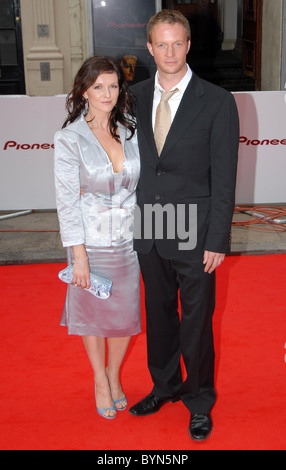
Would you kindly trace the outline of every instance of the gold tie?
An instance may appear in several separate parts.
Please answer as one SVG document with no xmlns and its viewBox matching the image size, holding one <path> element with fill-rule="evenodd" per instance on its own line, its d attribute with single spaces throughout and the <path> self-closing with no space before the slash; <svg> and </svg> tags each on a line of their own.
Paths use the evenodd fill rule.
<svg viewBox="0 0 286 470">
<path fill-rule="evenodd" d="M 162 92 L 161 100 L 157 108 L 156 115 L 155 127 L 154 132 L 154 136 L 159 157 L 165 144 L 165 141 L 171 126 L 171 110 L 168 101 L 175 93 L 180 90 L 176 89 L 168 92 Z"/>
</svg>

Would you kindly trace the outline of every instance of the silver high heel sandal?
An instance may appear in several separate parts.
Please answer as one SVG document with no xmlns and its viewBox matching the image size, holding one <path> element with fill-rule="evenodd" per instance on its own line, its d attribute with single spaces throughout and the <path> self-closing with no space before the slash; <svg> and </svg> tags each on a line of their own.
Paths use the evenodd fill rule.
<svg viewBox="0 0 286 470">
<path fill-rule="evenodd" d="M 116 400 L 114 400 L 114 405 L 116 410 L 119 411 L 124 411 L 127 407 L 127 399 L 125 395 L 124 394 L 123 398 Z M 124 404 L 124 406 L 120 408 L 116 406 L 116 405 L 121 402 L 125 403 Z"/>
<path fill-rule="evenodd" d="M 117 414 L 117 408 L 115 407 L 115 403 L 110 407 L 106 408 L 102 408 L 96 407 L 97 409 L 98 414 L 104 418 L 110 420 L 116 418 Z M 115 411 L 115 414 L 111 416 L 107 416 L 104 414 L 108 411 Z M 95 386 L 95 394 L 96 392 L 96 384 Z"/>
</svg>

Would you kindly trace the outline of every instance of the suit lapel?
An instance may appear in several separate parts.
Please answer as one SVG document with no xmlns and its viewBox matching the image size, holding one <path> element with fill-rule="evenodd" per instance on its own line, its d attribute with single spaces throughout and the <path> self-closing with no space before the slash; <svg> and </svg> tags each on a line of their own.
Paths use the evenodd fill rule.
<svg viewBox="0 0 286 470">
<path fill-rule="evenodd" d="M 74 131 L 81 135 L 95 144 L 99 147 L 102 148 L 102 147 L 95 135 L 89 127 L 85 119 L 83 113 L 79 118 L 67 127 L 68 130 Z M 124 148 L 126 139 L 127 130 L 122 124 L 118 123 L 117 126 L 118 127 L 118 131 L 123 148 Z"/>
<path fill-rule="evenodd" d="M 156 146 L 154 138 L 152 123 L 152 112 L 153 106 L 154 88 L 155 80 L 151 79 L 146 82 L 142 88 L 140 97 L 138 97 L 138 104 L 140 108 L 139 114 L 140 118 L 141 128 L 145 135 L 146 139 L 150 146 L 152 151 L 150 154 L 157 159 L 158 158 Z"/>
<path fill-rule="evenodd" d="M 82 136 L 91 141 L 98 146 L 101 147 L 101 146 L 98 140 L 88 125 L 83 114 L 80 117 L 66 128 L 68 130 L 74 131 L 75 132 Z"/>
<path fill-rule="evenodd" d="M 164 157 L 170 150 L 172 146 L 176 144 L 180 138 L 196 117 L 199 114 L 206 104 L 205 100 L 203 98 L 205 93 L 203 85 L 201 80 L 194 72 L 192 78 L 185 92 L 171 127 L 164 146 L 160 159 L 164 158 Z"/>
</svg>

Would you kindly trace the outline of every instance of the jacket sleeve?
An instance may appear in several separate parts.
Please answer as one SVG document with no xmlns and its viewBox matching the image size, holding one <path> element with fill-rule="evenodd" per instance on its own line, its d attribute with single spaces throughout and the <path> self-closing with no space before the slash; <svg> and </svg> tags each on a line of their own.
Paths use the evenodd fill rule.
<svg viewBox="0 0 286 470">
<path fill-rule="evenodd" d="M 232 94 L 228 92 L 224 97 L 216 115 L 212 128 L 210 145 L 211 153 L 211 189 L 212 199 L 209 226 L 205 247 L 206 251 L 211 251 L 217 253 L 226 253 L 230 251 L 231 227 L 235 202 L 235 194 L 237 169 L 239 138 L 239 119 L 236 104 Z"/>
<path fill-rule="evenodd" d="M 56 202 L 61 234 L 62 243 L 64 247 L 79 245 L 85 243 L 85 236 L 81 210 L 80 205 L 80 157 L 78 145 L 76 141 L 68 138 L 65 130 L 59 131 L 55 134 L 54 143 L 55 148 L 54 157 L 54 168 L 56 195 Z"/>
</svg>

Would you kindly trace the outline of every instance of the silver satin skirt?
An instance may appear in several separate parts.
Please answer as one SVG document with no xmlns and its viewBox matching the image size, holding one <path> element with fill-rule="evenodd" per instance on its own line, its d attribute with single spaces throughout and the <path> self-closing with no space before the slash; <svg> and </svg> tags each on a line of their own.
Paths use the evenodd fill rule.
<svg viewBox="0 0 286 470">
<path fill-rule="evenodd" d="M 105 300 L 99 299 L 83 289 L 72 285 L 68 285 L 66 298 L 60 324 L 68 327 L 69 335 L 108 337 L 124 337 L 136 335 L 141 332 L 140 274 L 137 253 L 133 251 L 133 239 L 114 243 L 108 247 L 98 247 L 86 246 L 90 267 L 90 271 L 111 280 L 113 284 L 110 298 Z M 72 248 L 67 248 L 67 260 L 69 265 L 73 260 Z"/>
</svg>

